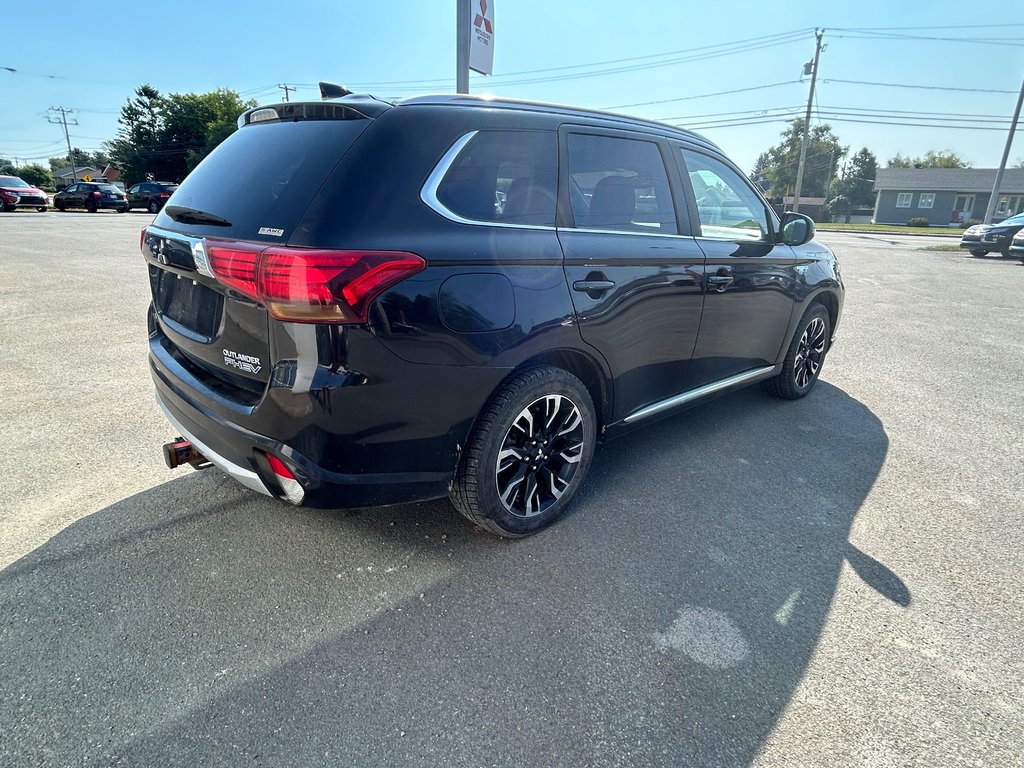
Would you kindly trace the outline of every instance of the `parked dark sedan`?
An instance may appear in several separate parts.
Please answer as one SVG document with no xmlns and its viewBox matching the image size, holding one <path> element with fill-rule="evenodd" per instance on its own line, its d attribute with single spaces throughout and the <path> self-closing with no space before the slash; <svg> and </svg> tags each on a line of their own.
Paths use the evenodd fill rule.
<svg viewBox="0 0 1024 768">
<path fill-rule="evenodd" d="M 13 211 L 19 208 L 34 208 L 42 212 L 47 210 L 48 200 L 46 194 L 38 188 L 32 186 L 19 177 L 14 176 L 0 175 L 0 207 L 4 211 Z"/>
<path fill-rule="evenodd" d="M 997 252 L 1005 256 L 1010 256 L 1010 245 L 1015 235 L 1024 228 L 1024 212 L 1005 219 L 997 224 L 985 224 L 972 226 L 965 230 L 961 240 L 960 247 L 969 251 L 973 256 L 983 256 L 991 252 Z"/>
<path fill-rule="evenodd" d="M 128 189 L 127 193 L 129 208 L 144 208 L 155 214 L 161 209 L 178 185 L 171 182 L 153 181 L 155 182 L 145 182 L 134 185 Z"/>
<path fill-rule="evenodd" d="M 81 182 L 72 184 L 54 196 L 54 205 L 60 212 L 70 208 L 83 208 L 91 213 L 104 208 L 114 209 L 121 213 L 126 213 L 129 209 L 128 201 L 123 191 L 113 184 L 96 182 Z"/>
</svg>

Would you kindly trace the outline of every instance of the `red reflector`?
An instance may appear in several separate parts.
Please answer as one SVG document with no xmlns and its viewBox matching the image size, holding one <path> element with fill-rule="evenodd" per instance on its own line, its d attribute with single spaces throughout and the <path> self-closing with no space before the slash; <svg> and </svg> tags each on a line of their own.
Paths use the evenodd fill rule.
<svg viewBox="0 0 1024 768">
<path fill-rule="evenodd" d="M 272 454 L 267 453 L 266 456 L 271 468 L 275 475 L 284 479 L 293 480 L 295 479 L 293 474 L 282 461 Z"/>
<path fill-rule="evenodd" d="M 148 228 L 144 227 L 140 232 L 140 250 L 144 251 L 145 241 L 147 233 Z"/>
</svg>

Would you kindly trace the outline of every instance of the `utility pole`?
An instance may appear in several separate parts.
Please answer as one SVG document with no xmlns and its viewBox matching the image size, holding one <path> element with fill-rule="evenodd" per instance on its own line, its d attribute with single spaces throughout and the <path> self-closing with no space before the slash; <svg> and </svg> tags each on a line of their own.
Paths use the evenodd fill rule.
<svg viewBox="0 0 1024 768">
<path fill-rule="evenodd" d="M 60 116 L 58 120 L 55 114 L 48 115 L 47 120 L 52 124 L 62 124 L 67 144 L 69 160 L 73 171 L 72 179 L 72 183 L 77 182 L 77 169 L 70 141 L 68 130 L 68 121 L 67 116 L 75 111 L 61 107 L 51 107 L 49 111 L 51 113 L 59 113 Z M 70 125 L 78 125 L 78 120 L 72 120 Z"/>
<path fill-rule="evenodd" d="M 298 89 L 287 84 L 280 84 L 276 86 L 284 91 L 284 102 L 289 102 L 289 91 L 297 91 Z"/>
<path fill-rule="evenodd" d="M 798 213 L 799 209 L 800 197 L 805 167 L 809 139 L 810 121 L 820 54 L 822 47 L 822 39 L 825 29 L 816 29 L 816 48 L 813 62 L 805 66 L 805 74 L 808 74 L 807 66 L 811 66 L 811 81 L 806 110 L 796 183 L 795 185 L 793 211 Z"/>
<path fill-rule="evenodd" d="M 1015 109 L 1004 148 L 1000 164 L 994 182 L 993 188 L 983 221 L 984 224 L 990 224 L 997 204 L 1001 184 L 1021 110 L 1024 99 L 1024 81 L 1022 81 L 1021 90 L 1017 100 Z"/>
<path fill-rule="evenodd" d="M 469 94 L 469 56 L 471 28 L 471 5 L 470 0 L 457 0 L 457 14 L 456 57 L 457 61 L 456 92 L 460 94 Z"/>
</svg>

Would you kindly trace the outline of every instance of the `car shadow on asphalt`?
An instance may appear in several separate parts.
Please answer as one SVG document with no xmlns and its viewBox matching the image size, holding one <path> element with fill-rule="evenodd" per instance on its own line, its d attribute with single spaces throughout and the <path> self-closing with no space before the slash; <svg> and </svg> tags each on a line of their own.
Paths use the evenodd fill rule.
<svg viewBox="0 0 1024 768">
<path fill-rule="evenodd" d="M 799 685 L 820 637 L 844 562 L 875 591 L 873 599 L 909 606 L 912 593 L 894 572 L 848 542 L 851 524 L 882 468 L 889 445 L 883 427 L 869 408 L 823 381 L 812 396 L 791 404 L 754 390 L 739 392 L 602 446 L 571 513 L 552 528 L 528 540 L 504 541 L 475 530 L 444 501 L 348 512 L 296 509 L 249 493 L 213 470 L 185 475 L 85 517 L 0 573 L 0 733 L 0 764 L 185 765 L 748 765 Z"/>
</svg>

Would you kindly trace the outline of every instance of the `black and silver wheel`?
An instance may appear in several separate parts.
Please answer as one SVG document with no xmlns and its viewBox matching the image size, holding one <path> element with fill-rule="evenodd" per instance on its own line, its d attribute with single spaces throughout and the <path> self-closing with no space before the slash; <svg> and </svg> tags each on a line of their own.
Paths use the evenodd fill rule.
<svg viewBox="0 0 1024 768">
<path fill-rule="evenodd" d="M 47 206 L 38 206 L 37 209 L 38 212 L 45 212 L 48 210 Z"/>
<path fill-rule="evenodd" d="M 988 254 L 988 251 L 983 249 L 972 249 L 968 252 L 973 256 L 978 257 L 982 257 Z"/>
<path fill-rule="evenodd" d="M 151 199 L 148 204 L 148 209 L 150 213 L 155 214 L 159 212 L 160 208 L 159 204 L 155 199 Z"/>
<path fill-rule="evenodd" d="M 775 377 L 766 381 L 769 391 L 776 395 L 788 399 L 798 399 L 809 393 L 819 376 L 828 348 L 830 337 L 830 321 L 828 313 L 823 305 L 815 303 L 809 307 L 797 328 L 786 355 L 781 372 Z"/>
<path fill-rule="evenodd" d="M 557 367 L 537 367 L 516 375 L 501 388 L 481 414 L 459 466 L 451 494 L 452 502 L 460 512 L 475 523 L 502 536 L 517 537 L 531 534 L 550 524 L 561 514 L 583 481 L 592 458 L 596 437 L 594 408 L 589 392 L 577 378 Z"/>
<path fill-rule="evenodd" d="M 55 204 L 56 209 L 60 212 L 64 212 L 65 210 L 65 204 L 61 201 L 56 201 Z"/>
</svg>

